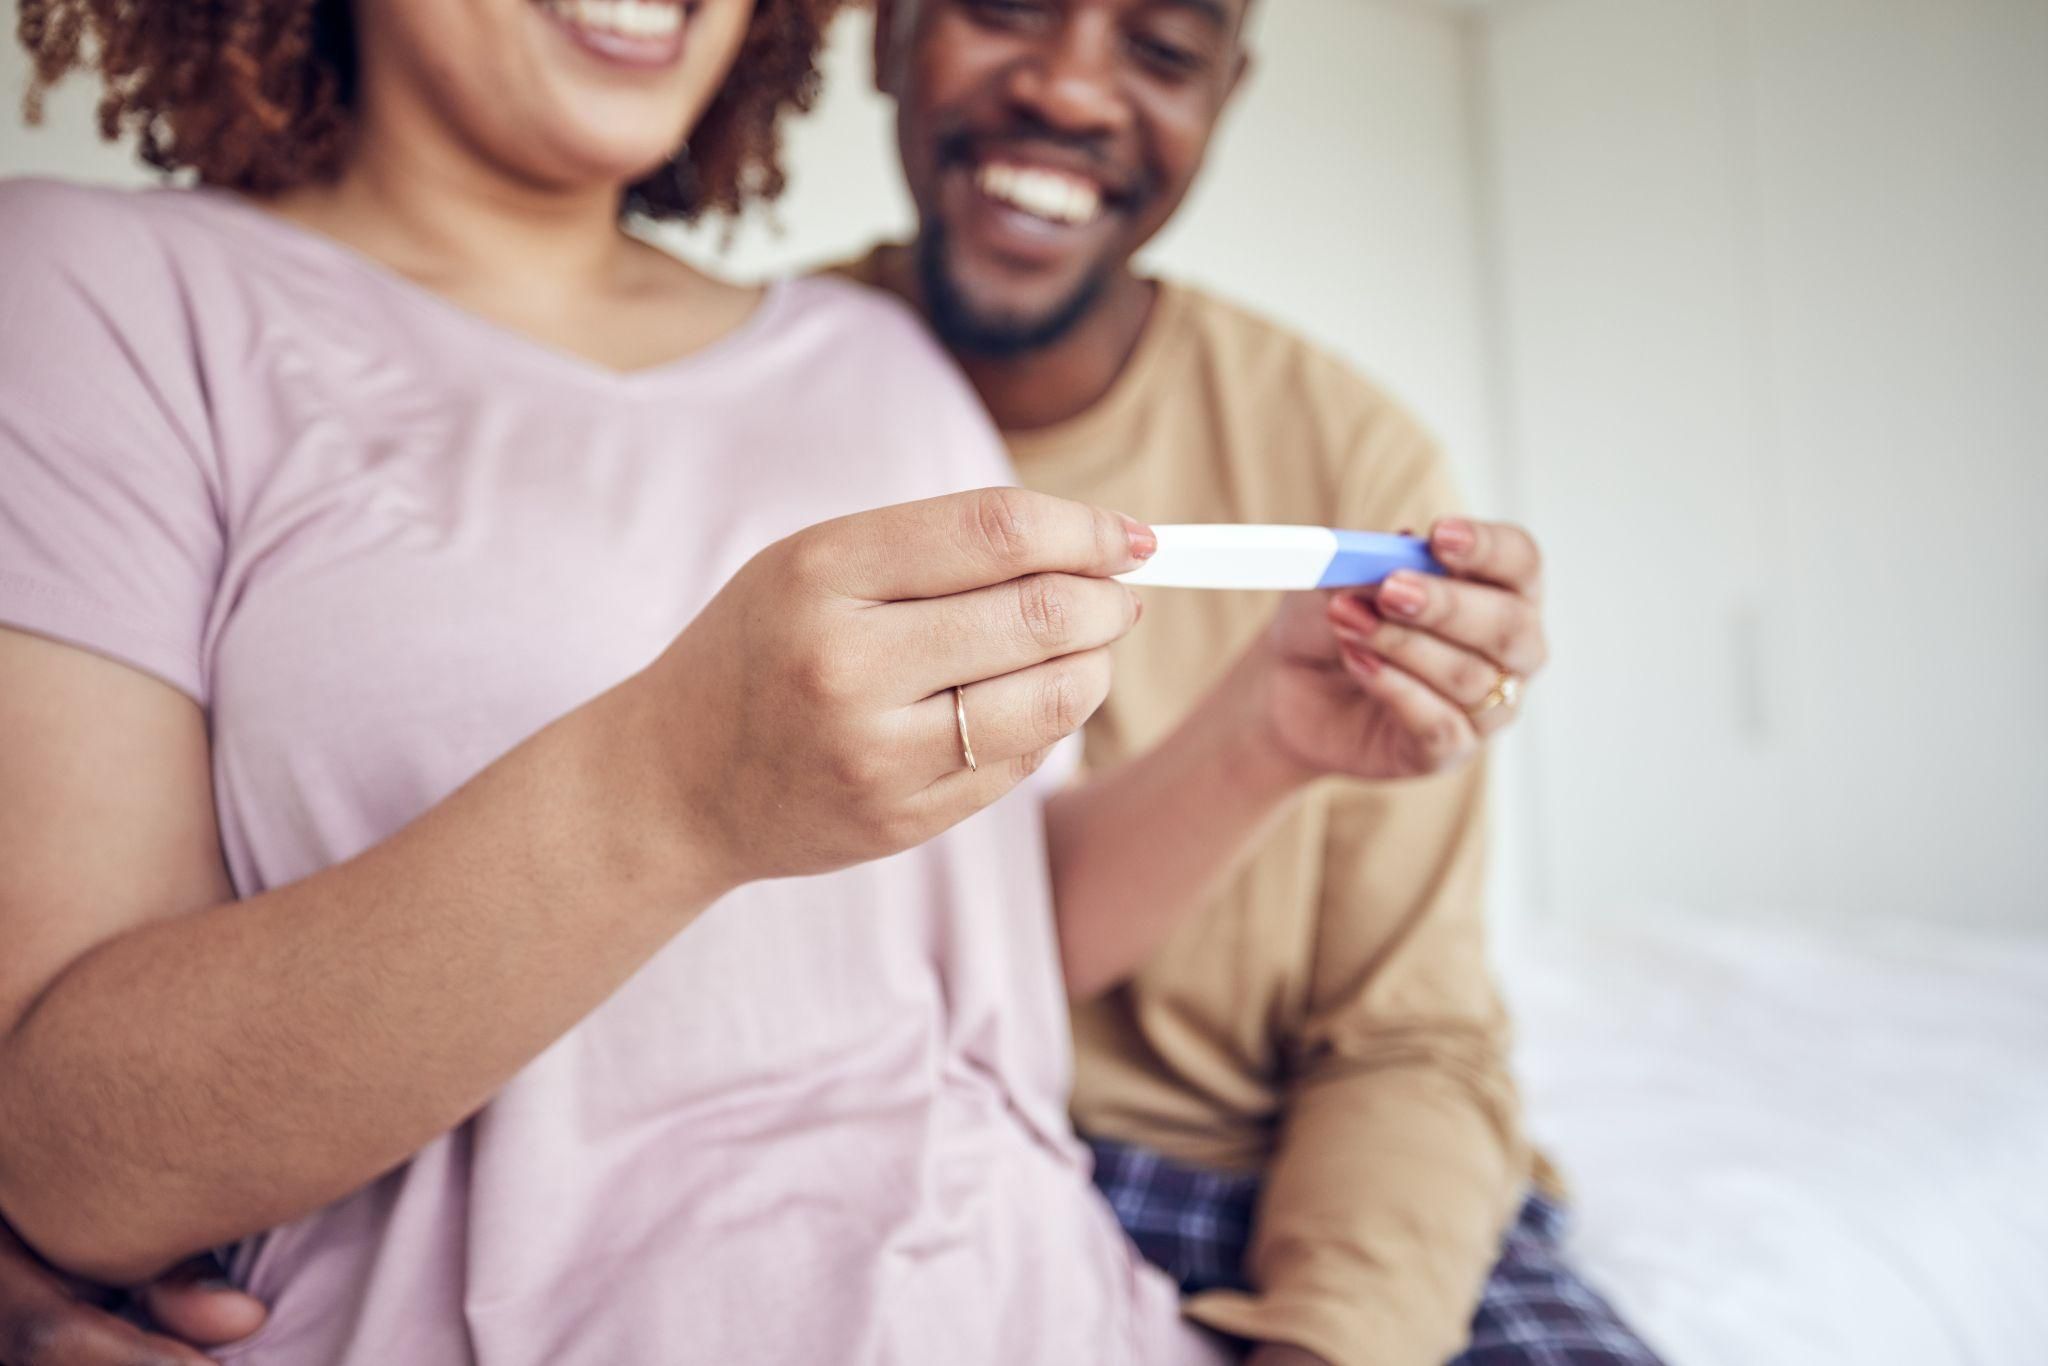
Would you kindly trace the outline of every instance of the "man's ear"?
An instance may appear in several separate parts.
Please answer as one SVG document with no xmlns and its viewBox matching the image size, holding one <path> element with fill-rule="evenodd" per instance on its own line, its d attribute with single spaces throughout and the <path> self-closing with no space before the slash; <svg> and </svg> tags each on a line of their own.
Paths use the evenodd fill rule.
<svg viewBox="0 0 2048 1366">
<path fill-rule="evenodd" d="M 1248 48 L 1241 46 L 1237 50 L 1224 101 L 1225 109 L 1233 101 L 1249 76 L 1253 66 L 1252 54 Z M 887 4 L 889 0 L 878 0 L 878 3 Z"/>
</svg>

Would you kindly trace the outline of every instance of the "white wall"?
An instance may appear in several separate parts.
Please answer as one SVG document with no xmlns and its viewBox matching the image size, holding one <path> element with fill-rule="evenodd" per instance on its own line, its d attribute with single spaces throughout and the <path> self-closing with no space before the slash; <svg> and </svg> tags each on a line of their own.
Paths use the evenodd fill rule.
<svg viewBox="0 0 2048 1366">
<path fill-rule="evenodd" d="M 1553 622 L 1560 659 L 1533 722 L 1548 891 L 1566 912 L 1630 912 L 1657 900 L 2048 924 L 2048 711 L 2035 698 L 2048 664 L 2048 213 L 2048 5 L 2032 0 L 1550 0 L 1503 8 L 1487 27 L 1482 76 L 1491 142 L 1511 454 L 1519 486 L 1553 553 Z"/>
</svg>

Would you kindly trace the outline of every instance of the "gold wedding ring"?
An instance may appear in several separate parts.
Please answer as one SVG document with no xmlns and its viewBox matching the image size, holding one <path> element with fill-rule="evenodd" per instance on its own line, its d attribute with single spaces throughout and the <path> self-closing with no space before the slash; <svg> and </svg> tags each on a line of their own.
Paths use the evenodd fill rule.
<svg viewBox="0 0 2048 1366">
<path fill-rule="evenodd" d="M 1523 682 L 1521 678 L 1506 670 L 1500 670 L 1491 689 L 1483 700 L 1471 710 L 1470 715 L 1476 717 L 1501 706 L 1512 707 L 1518 702 Z"/>
<path fill-rule="evenodd" d="M 964 700 L 964 688 L 957 684 L 953 689 L 955 697 L 955 715 L 960 743 L 967 769 L 972 773 L 978 772 L 978 766 L 970 739 Z"/>
</svg>

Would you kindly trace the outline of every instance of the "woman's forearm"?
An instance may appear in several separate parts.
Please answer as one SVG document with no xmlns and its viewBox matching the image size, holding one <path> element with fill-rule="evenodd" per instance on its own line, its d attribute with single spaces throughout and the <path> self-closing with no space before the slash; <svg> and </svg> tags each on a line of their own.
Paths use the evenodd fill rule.
<svg viewBox="0 0 2048 1366">
<path fill-rule="evenodd" d="M 298 884 L 137 929 L 97 946 L 52 981 L 0 1042 L 0 1211 L 50 1259 L 109 1283 L 139 1280 L 190 1253 L 297 1217 L 365 1184 L 474 1112 L 519 1069 L 590 1011 L 724 889 L 704 856 L 677 833 L 659 774 L 637 775 L 624 717 L 636 704 L 629 684 L 542 731 L 387 842 Z"/>
<path fill-rule="evenodd" d="M 1255 661 L 1249 654 L 1178 728 L 1153 749 L 1048 800 L 1046 821 L 1062 961 L 1069 994 L 1078 1001 L 1107 990 L 1132 973 L 1252 846 L 1255 838 L 1312 776 L 1285 757 L 1257 722 L 1262 704 Z"/>
</svg>

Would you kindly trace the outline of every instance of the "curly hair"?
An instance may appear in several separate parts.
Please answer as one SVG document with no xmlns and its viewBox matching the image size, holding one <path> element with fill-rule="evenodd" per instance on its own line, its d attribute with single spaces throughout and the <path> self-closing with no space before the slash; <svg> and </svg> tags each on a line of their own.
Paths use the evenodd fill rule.
<svg viewBox="0 0 2048 1366">
<path fill-rule="evenodd" d="M 356 55 L 347 0 L 19 0 L 18 34 L 35 67 L 23 108 L 30 123 L 39 122 L 46 90 L 73 71 L 96 75 L 104 88 L 97 112 L 101 135 L 111 141 L 133 133 L 143 161 L 167 173 L 191 171 L 201 183 L 264 195 L 334 178 L 341 170 L 351 143 Z M 826 29 L 845 0 L 758 0 L 734 66 L 691 136 L 689 147 L 629 188 L 621 211 L 690 220 L 709 210 L 737 214 L 749 201 L 774 199 L 786 185 L 780 158 L 780 116 L 812 107 L 820 86 L 818 60 Z"/>
</svg>

